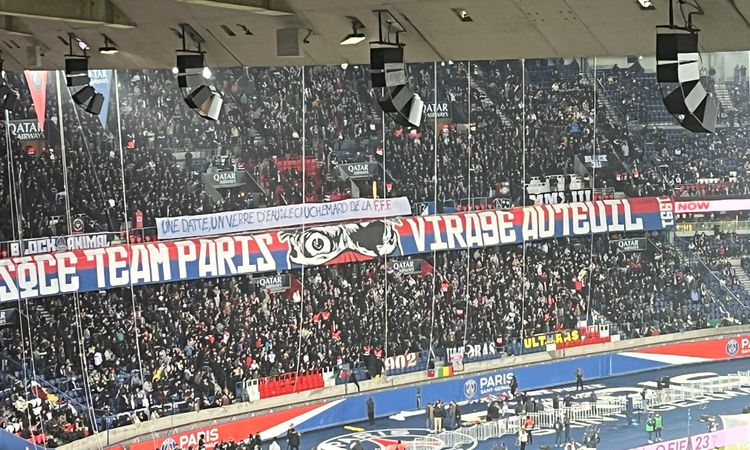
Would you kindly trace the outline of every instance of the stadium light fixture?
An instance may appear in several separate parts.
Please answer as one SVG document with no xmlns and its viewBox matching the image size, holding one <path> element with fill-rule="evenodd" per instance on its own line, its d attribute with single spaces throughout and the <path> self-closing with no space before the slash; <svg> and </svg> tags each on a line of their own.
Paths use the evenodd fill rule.
<svg viewBox="0 0 750 450">
<path fill-rule="evenodd" d="M 114 46 L 114 42 L 106 35 L 102 35 L 104 36 L 104 46 L 99 48 L 99 52 L 100 54 L 111 55 L 118 53 L 119 50 Z"/>
<path fill-rule="evenodd" d="M 358 30 L 365 27 L 357 18 L 350 17 L 352 24 L 352 33 L 351 33 L 344 37 L 340 43 L 340 45 L 355 45 L 365 40 L 366 39 L 366 35 Z"/>
<path fill-rule="evenodd" d="M 473 20 L 469 13 L 468 13 L 466 9 L 462 8 L 453 8 L 454 13 L 455 13 L 461 22 L 473 22 Z"/>
<path fill-rule="evenodd" d="M 651 10 L 655 9 L 655 6 L 652 0 L 636 0 L 637 3 L 642 10 Z"/>
</svg>

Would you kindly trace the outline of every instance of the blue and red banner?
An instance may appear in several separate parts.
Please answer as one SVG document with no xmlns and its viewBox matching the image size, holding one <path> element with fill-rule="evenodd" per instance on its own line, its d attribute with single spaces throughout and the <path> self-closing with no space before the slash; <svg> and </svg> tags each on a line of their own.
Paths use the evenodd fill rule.
<svg viewBox="0 0 750 450">
<path fill-rule="evenodd" d="M 438 251 L 495 246 L 554 238 L 614 232 L 637 232 L 661 229 L 673 225 L 672 199 L 664 197 L 633 198 L 515 208 L 507 211 L 491 210 L 466 213 L 388 219 L 211 238 L 106 247 L 18 257 L 0 260 L 0 298 L 2 302 L 76 292 L 94 291 L 136 285 L 281 271 L 305 266 L 336 264 L 369 260 L 385 256 L 395 257 Z"/>
</svg>

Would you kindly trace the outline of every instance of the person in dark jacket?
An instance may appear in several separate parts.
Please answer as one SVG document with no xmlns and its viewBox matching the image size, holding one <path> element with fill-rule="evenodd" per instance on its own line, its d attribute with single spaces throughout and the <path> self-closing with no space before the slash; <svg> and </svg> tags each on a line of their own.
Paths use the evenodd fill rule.
<svg viewBox="0 0 750 450">
<path fill-rule="evenodd" d="M 443 421 L 446 416 L 446 410 L 444 405 L 442 401 L 438 401 L 435 406 L 434 416 L 435 420 L 435 429 L 437 433 L 442 432 L 443 428 Z"/>
<path fill-rule="evenodd" d="M 352 370 L 349 378 L 349 382 L 354 384 L 356 387 L 358 392 L 360 392 L 360 387 L 356 374 L 356 370 Z"/>
<path fill-rule="evenodd" d="M 583 390 L 584 388 L 584 383 L 583 379 L 584 373 L 582 369 L 581 368 L 577 368 L 575 372 L 576 380 L 576 391 Z"/>
<path fill-rule="evenodd" d="M 287 432 L 287 436 L 288 450 L 299 450 L 300 443 L 301 437 L 299 433 L 294 427 L 290 425 L 290 427 Z"/>
<path fill-rule="evenodd" d="M 518 388 L 518 382 L 515 376 L 511 376 L 509 387 L 511 395 L 516 396 L 516 392 Z"/>
<path fill-rule="evenodd" d="M 366 402 L 366 405 L 368 418 L 368 422 L 371 426 L 372 425 L 374 424 L 375 416 L 375 407 L 374 400 L 370 396 Z"/>
<path fill-rule="evenodd" d="M 554 426 L 555 434 L 555 447 L 562 447 L 563 443 L 563 431 L 564 427 L 562 422 L 559 417 L 555 420 Z"/>
</svg>

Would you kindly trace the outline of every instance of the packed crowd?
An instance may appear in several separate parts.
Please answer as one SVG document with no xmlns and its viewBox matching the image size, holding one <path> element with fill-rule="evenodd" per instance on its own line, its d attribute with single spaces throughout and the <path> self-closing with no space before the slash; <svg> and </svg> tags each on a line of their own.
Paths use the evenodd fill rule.
<svg viewBox="0 0 750 450">
<path fill-rule="evenodd" d="M 596 187 L 613 187 L 635 196 L 676 191 L 680 196 L 746 194 L 750 189 L 746 179 L 750 161 L 748 135 L 739 127 L 722 128 L 712 137 L 671 130 L 652 130 L 649 113 L 660 100 L 653 74 L 646 74 L 637 62 L 630 67 L 598 70 L 596 78 L 575 62 L 532 60 L 523 65 L 518 61 L 457 62 L 441 65 L 411 64 L 411 86 L 429 103 L 437 104 L 436 113 L 427 112 L 422 129 L 409 131 L 382 120 L 375 94 L 368 87 L 366 66 L 289 68 L 237 68 L 214 71 L 211 82 L 226 95 L 222 120 L 210 123 L 185 110 L 172 72 L 161 70 L 118 71 L 123 154 L 121 161 L 115 111 L 111 111 L 106 125 L 75 107 L 67 93 L 62 98 L 68 177 L 64 177 L 53 76 L 48 80 L 44 139 L 36 143 L 13 141 L 12 148 L 36 147 L 33 155 L 23 151 L 13 152 L 15 163 L 13 174 L 19 181 L 24 237 L 50 236 L 67 232 L 66 207 L 69 202 L 71 215 L 86 217 L 87 231 L 119 231 L 136 210 L 143 211 L 146 227 L 159 217 L 343 198 L 351 195 L 351 186 L 335 177 L 337 162 L 374 161 L 386 169 L 395 183 L 388 185 L 388 195 L 407 195 L 411 200 L 462 203 L 508 198 L 517 204 L 523 199 L 522 177 L 575 173 L 574 159 L 596 154 L 607 155 L 622 169 L 617 181 L 603 172 L 593 180 Z M 210 198 L 199 175 L 206 170 L 248 170 L 258 189 L 229 190 L 222 200 Z M 34 120 L 35 111 L 22 74 L 9 72 L 7 81 L 21 92 L 20 104 L 11 119 Z M 4 216 L 0 230 L 6 239 L 17 236 L 12 218 Z M 742 99 L 742 70 L 738 68 L 736 88 L 729 91 Z M 595 82 L 609 103 L 595 102 L 593 91 Z M 3 166 L 0 175 L 9 181 L 10 171 Z M 310 164 L 300 162 L 303 152 Z"/>
<path fill-rule="evenodd" d="M 542 241 L 528 245 L 442 253 L 424 257 L 427 263 L 420 274 L 408 275 L 385 271 L 383 261 L 310 268 L 292 273 L 297 281 L 289 291 L 273 293 L 259 288 L 247 276 L 137 287 L 131 299 L 129 289 L 80 294 L 79 313 L 71 307 L 71 296 L 36 300 L 28 316 L 28 327 L 0 329 L 2 367 L 6 367 L 4 410 L 28 431 L 44 422 L 44 433 L 61 441 L 77 438 L 65 431 L 78 420 L 86 424 L 88 406 L 98 417 L 111 416 L 106 423 L 99 421 L 99 429 L 154 419 L 166 414 L 222 406 L 235 401 L 237 383 L 252 379 L 314 369 L 366 364 L 369 353 L 380 356 L 472 345 L 494 345 L 501 350 L 521 336 L 575 328 L 580 319 L 589 318 L 592 323 L 617 323 L 626 338 L 702 328 L 713 317 L 725 318 L 705 280 L 685 264 L 676 250 L 655 241 L 643 254 L 619 253 L 606 237 Z M 42 379 L 47 398 L 42 408 L 28 408 L 25 402 L 37 401 L 28 382 Z M 20 361 L 28 361 L 26 374 Z"/>
<path fill-rule="evenodd" d="M 0 163 L 2 202 L 10 204 L 12 173 L 19 181 L 23 237 L 66 234 L 65 214 L 69 202 L 71 215 L 86 215 L 88 230 L 119 230 L 137 209 L 144 213 L 146 227 L 159 217 L 324 200 L 351 194 L 334 176 L 336 163 L 371 160 L 383 164 L 395 181 L 389 195 L 406 195 L 413 201 L 463 202 L 468 198 L 509 197 L 513 203 L 522 202 L 524 178 L 574 172 L 574 158 L 594 154 L 612 154 L 627 171 L 618 188 L 634 195 L 649 195 L 708 179 L 731 184 L 722 194 L 745 193 L 746 133 L 736 128 L 722 130 L 712 138 L 650 130 L 636 132 L 617 125 L 616 114 L 596 106 L 592 93 L 593 77 L 583 76 L 577 64 L 526 62 L 527 75 L 518 60 L 439 65 L 419 64 L 411 67 L 412 82 L 424 100 L 447 104 L 453 121 L 427 115 L 423 122 L 440 124 L 410 131 L 382 122 L 376 100 L 367 85 L 366 67 L 314 67 L 302 69 L 286 68 L 216 70 L 212 82 L 227 95 L 222 120 L 209 123 L 186 111 L 169 71 L 130 71 L 121 73 L 121 107 L 124 151 L 121 159 L 113 113 L 106 127 L 75 108 L 67 97 L 63 103 L 67 173 L 65 182 L 53 84 L 49 84 L 44 144 L 34 153 L 19 151 L 25 144 L 12 140 L 13 171 Z M 653 238 L 644 253 L 618 253 L 606 237 L 544 241 L 523 247 L 511 246 L 422 256 L 431 269 L 413 276 L 384 271 L 384 261 L 311 268 L 290 273 L 298 281 L 288 292 L 269 293 L 242 277 L 137 287 L 132 290 L 117 290 L 35 300 L 24 315 L 25 326 L 0 328 L 0 419 L 4 428 L 29 438 L 41 434 L 59 443 L 78 439 L 96 429 L 151 420 L 166 414 L 226 405 L 235 401 L 237 383 L 256 378 L 362 362 L 369 354 L 386 355 L 475 344 L 490 344 L 502 349 L 521 336 L 574 328 L 582 317 L 596 323 L 616 323 L 627 338 L 707 327 L 711 320 L 745 322 L 749 319 L 719 306 L 721 293 L 674 248 Z M 722 235 L 717 241 L 700 238 L 693 243 L 728 290 L 738 283 L 723 255 L 747 256 L 746 242 Z M 261 188 L 254 192 L 231 191 L 221 202 L 212 200 L 202 183 L 202 171 L 246 169 Z M 10 76 L 23 95 L 17 117 L 35 118 L 30 98 L 18 73 Z M 0 217 L 0 229 L 6 239 L 18 236 L 13 215 Z M 617 72 L 604 86 L 628 83 L 630 75 Z M 639 114 L 630 86 L 618 93 Z M 604 188 L 620 181 L 599 175 L 595 186 Z M 2 139 L 0 161 L 9 156 Z"/>
</svg>

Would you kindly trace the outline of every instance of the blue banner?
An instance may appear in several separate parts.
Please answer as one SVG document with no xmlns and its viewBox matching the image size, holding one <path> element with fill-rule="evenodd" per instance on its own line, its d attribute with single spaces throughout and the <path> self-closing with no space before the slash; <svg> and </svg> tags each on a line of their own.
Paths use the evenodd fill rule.
<svg viewBox="0 0 750 450">
<path fill-rule="evenodd" d="M 110 95 L 113 72 L 111 69 L 103 70 L 100 69 L 96 70 L 89 70 L 90 86 L 94 87 L 97 93 L 101 93 L 104 97 L 104 102 L 99 117 L 101 123 L 104 128 L 107 128 L 108 109 L 111 95 Z"/>
</svg>

